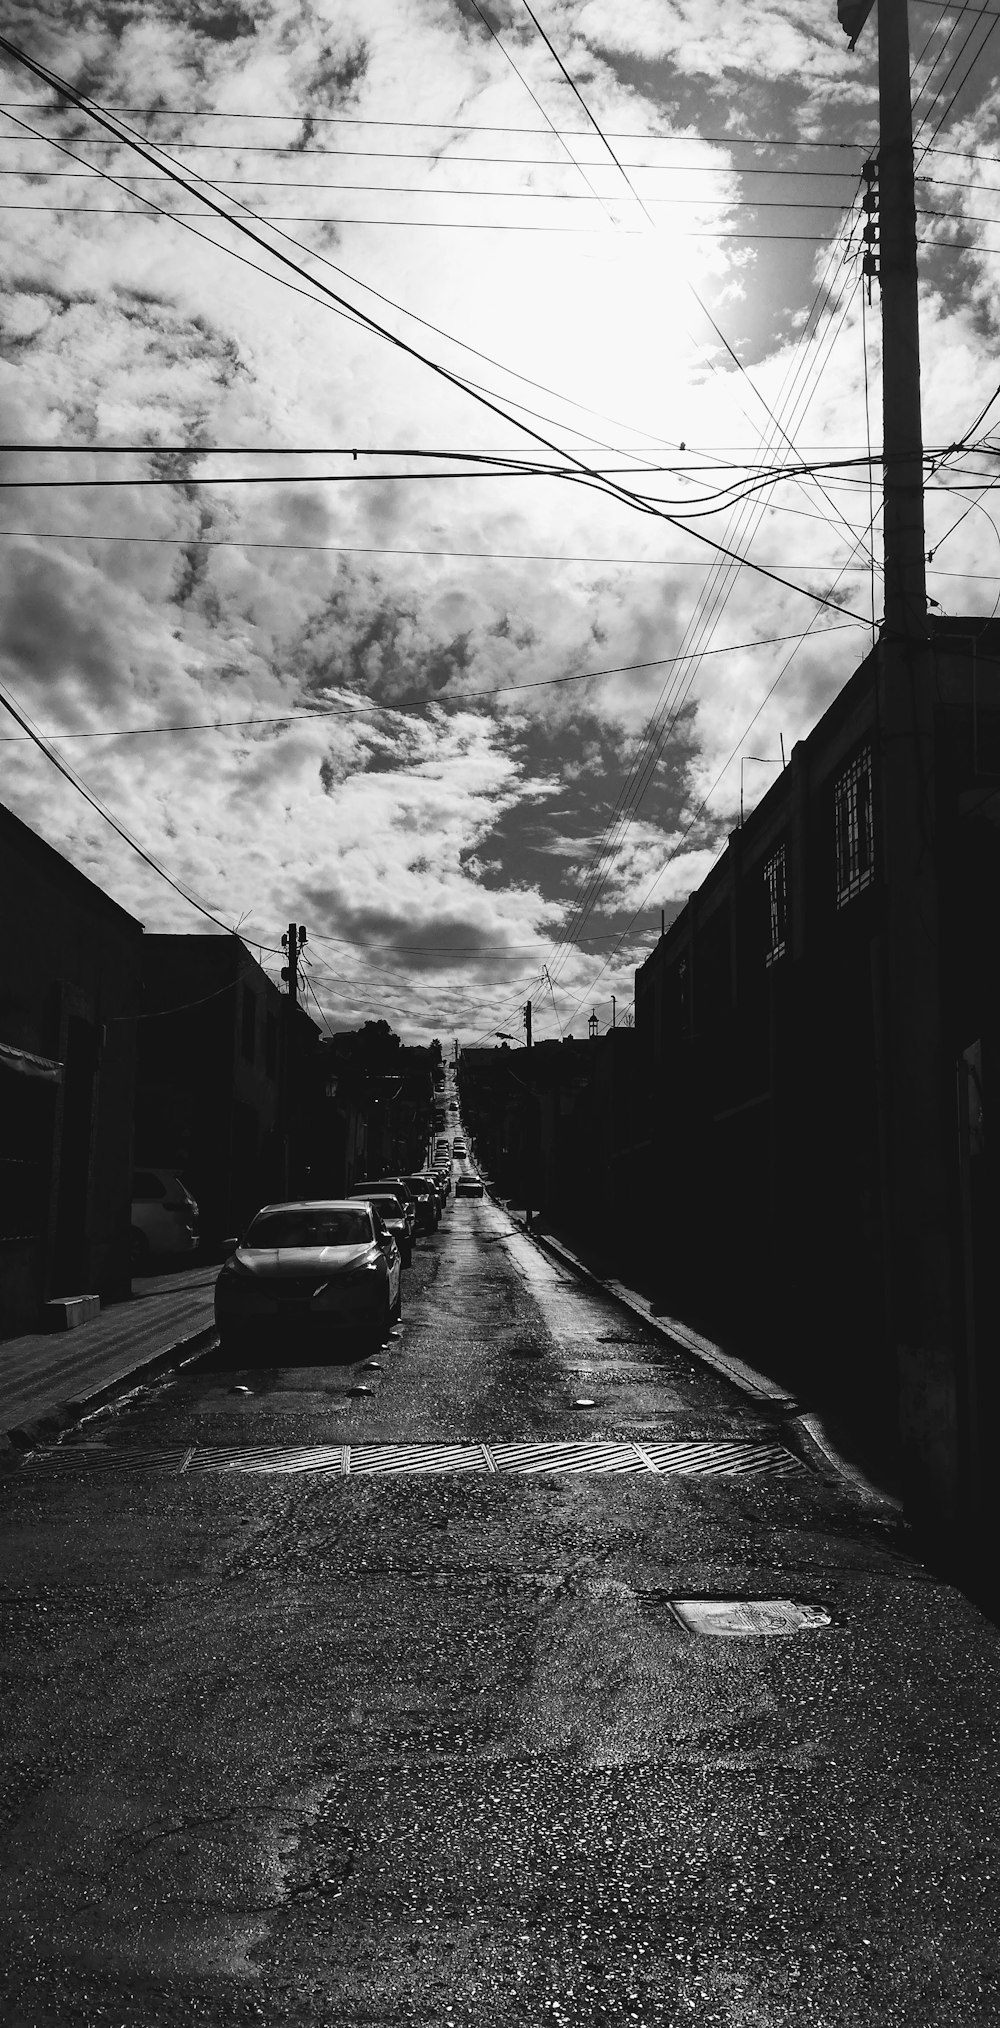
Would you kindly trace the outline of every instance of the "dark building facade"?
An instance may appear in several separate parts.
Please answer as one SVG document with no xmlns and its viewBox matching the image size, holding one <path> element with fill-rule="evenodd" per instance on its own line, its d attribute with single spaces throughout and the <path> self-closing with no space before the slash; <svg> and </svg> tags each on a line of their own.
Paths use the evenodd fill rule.
<svg viewBox="0 0 1000 2028">
<path fill-rule="evenodd" d="M 1000 1106 L 1000 963 L 993 926 L 1000 890 L 1000 627 L 957 621 L 936 623 L 911 721 L 889 708 L 880 649 L 860 667 L 666 932 L 635 978 L 639 1075 L 649 1094 L 652 1132 L 644 1194 L 662 1235 L 662 1277 L 670 1306 L 756 1332 L 756 1349 L 794 1385 L 818 1382 L 851 1405 L 870 1438 L 897 1456 L 911 1511 L 947 1531 L 979 1526 L 996 1499 L 980 1463 L 981 1433 L 996 1404 L 999 1313 L 996 1265 L 997 1151 L 988 1123 L 993 1099 Z"/>
<path fill-rule="evenodd" d="M 139 1024 L 135 1142 L 136 1163 L 177 1169 L 199 1203 L 203 1248 L 216 1252 L 225 1238 L 239 1232 L 259 1205 L 308 1186 L 309 1152 L 320 1109 L 315 1024 L 283 995 L 237 936 L 161 934 L 144 938 L 142 1019 Z"/>
<path fill-rule="evenodd" d="M 8 810 L 0 808 L 0 914 L 6 956 L 0 992 L 0 1327 L 6 1335 L 35 1326 L 44 1301 L 65 1294 L 97 1293 L 106 1299 L 128 1293 L 132 1122 L 136 1017 L 139 1005 L 142 926 Z"/>
</svg>

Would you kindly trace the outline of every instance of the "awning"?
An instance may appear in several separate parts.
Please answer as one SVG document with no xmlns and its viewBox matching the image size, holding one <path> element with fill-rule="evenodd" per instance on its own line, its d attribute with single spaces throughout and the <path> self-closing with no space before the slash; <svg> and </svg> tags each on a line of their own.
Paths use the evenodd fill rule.
<svg viewBox="0 0 1000 2028">
<path fill-rule="evenodd" d="M 62 1083 L 64 1068 L 62 1063 L 14 1047 L 0 1041 L 0 1067 L 28 1076 L 56 1083 Z"/>
</svg>

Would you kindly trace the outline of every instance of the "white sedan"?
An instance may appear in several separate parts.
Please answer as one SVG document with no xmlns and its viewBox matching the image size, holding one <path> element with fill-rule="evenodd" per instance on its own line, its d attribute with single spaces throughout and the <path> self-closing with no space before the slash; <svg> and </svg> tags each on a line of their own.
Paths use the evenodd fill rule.
<svg viewBox="0 0 1000 2028">
<path fill-rule="evenodd" d="M 271 1204 L 259 1210 L 241 1240 L 228 1242 L 234 1249 L 220 1272 L 215 1289 L 215 1315 L 223 1349 L 286 1350 L 290 1334 L 319 1348 L 342 1336 L 353 1335 L 372 1351 L 382 1344 L 401 1309 L 400 1251 L 372 1205 L 354 1200 L 316 1200 Z"/>
</svg>

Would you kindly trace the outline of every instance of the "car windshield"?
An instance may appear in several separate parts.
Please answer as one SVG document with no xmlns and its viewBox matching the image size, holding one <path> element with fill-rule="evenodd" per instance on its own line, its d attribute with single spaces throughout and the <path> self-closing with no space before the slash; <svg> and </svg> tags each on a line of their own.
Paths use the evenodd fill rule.
<svg viewBox="0 0 1000 2028">
<path fill-rule="evenodd" d="M 368 1200 L 377 1209 L 384 1222 L 396 1221 L 400 1222 L 405 1221 L 405 1214 L 399 1200 L 391 1196 L 383 1194 L 371 1194 Z"/>
<path fill-rule="evenodd" d="M 319 1248 L 371 1244 L 372 1226 L 367 1212 L 360 1206 L 356 1208 L 281 1207 L 261 1212 L 251 1223 L 243 1244 L 252 1249 L 289 1248 Z"/>
</svg>

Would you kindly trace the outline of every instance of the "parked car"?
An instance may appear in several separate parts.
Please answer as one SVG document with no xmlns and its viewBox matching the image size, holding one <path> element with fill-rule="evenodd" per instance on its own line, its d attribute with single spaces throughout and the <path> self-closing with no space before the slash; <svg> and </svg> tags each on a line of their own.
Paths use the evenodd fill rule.
<svg viewBox="0 0 1000 2028">
<path fill-rule="evenodd" d="M 411 1265 L 413 1244 L 411 1223 L 402 1200 L 392 1192 L 376 1186 L 363 1185 L 355 1188 L 351 1193 L 351 1200 L 363 1200 L 370 1203 L 397 1244 L 402 1265 L 407 1268 Z"/>
<path fill-rule="evenodd" d="M 401 1308 L 400 1252 L 395 1240 L 370 1204 L 341 1200 L 304 1200 L 269 1204 L 256 1213 L 242 1238 L 225 1244 L 233 1248 L 216 1281 L 215 1314 L 223 1349 L 287 1349 L 290 1333 L 321 1344 L 352 1333 L 373 1349 L 382 1343 Z"/>
<path fill-rule="evenodd" d="M 458 1178 L 455 1189 L 456 1199 L 460 1196 L 477 1197 L 481 1199 L 484 1195 L 484 1186 L 480 1178 L 469 1175 L 465 1175 Z"/>
<path fill-rule="evenodd" d="M 439 1221 L 440 1211 L 437 1190 L 431 1178 L 426 1173 L 410 1174 L 405 1178 L 415 1196 L 417 1217 L 417 1230 L 431 1232 L 435 1230 Z"/>
<path fill-rule="evenodd" d="M 359 1183 L 352 1187 L 351 1195 L 373 1191 L 386 1191 L 398 1197 L 402 1203 L 407 1217 L 411 1238 L 416 1228 L 416 1200 L 410 1185 L 406 1178 L 400 1174 L 362 1179 Z"/>
<path fill-rule="evenodd" d="M 197 1202 L 184 1185 L 174 1168 L 156 1167 L 138 1168 L 133 1172 L 131 1214 L 131 1263 L 133 1271 L 141 1271 L 154 1256 L 171 1256 L 189 1254 L 198 1250 L 200 1242 L 198 1226 L 199 1210 Z"/>
<path fill-rule="evenodd" d="M 460 1136 L 456 1136 L 452 1144 L 453 1154 L 457 1157 L 463 1157 L 467 1155 L 468 1151 L 466 1140 Z"/>
</svg>

